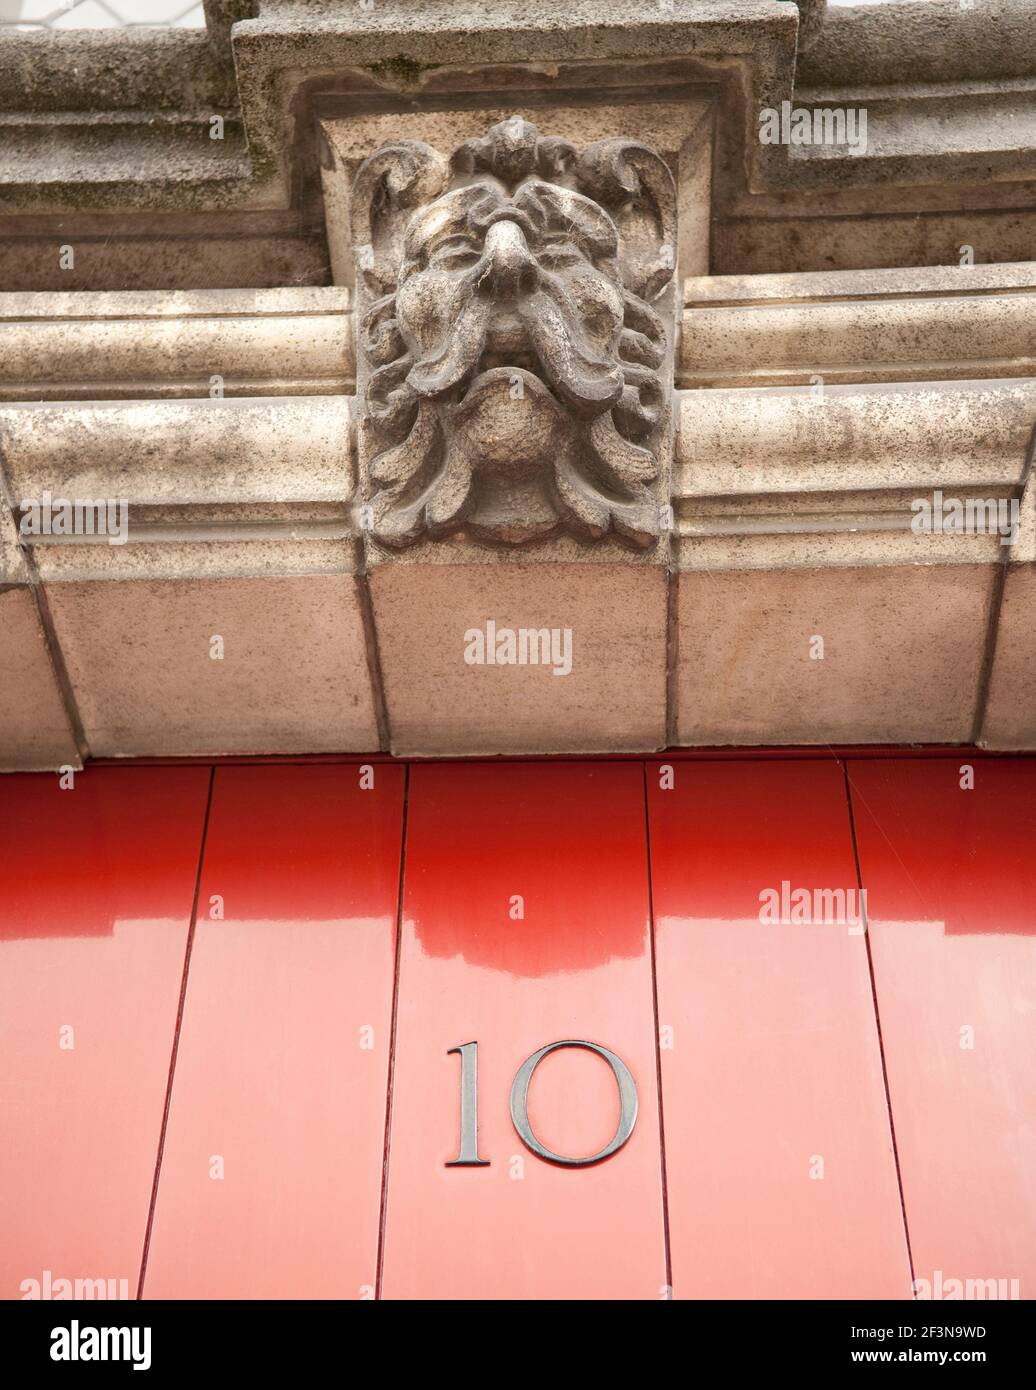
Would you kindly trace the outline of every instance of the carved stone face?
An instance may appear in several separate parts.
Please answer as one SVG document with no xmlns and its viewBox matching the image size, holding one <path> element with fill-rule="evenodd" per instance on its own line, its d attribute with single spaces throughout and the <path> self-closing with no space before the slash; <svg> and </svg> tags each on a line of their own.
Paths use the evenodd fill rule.
<svg viewBox="0 0 1036 1390">
<path fill-rule="evenodd" d="M 577 414 L 590 417 L 613 407 L 624 387 L 617 351 L 624 318 L 623 288 L 616 261 L 618 242 L 615 226 L 603 210 L 580 194 L 530 178 L 511 195 L 495 181 L 485 180 L 451 191 L 414 215 L 407 228 L 395 307 L 400 333 L 414 360 L 407 379 L 419 396 L 436 397 L 468 383 L 479 368 L 520 368 L 542 377 Z"/>
<path fill-rule="evenodd" d="M 667 393 L 658 374 L 668 352 L 664 322 L 649 303 L 671 279 L 674 197 L 670 173 L 656 154 L 621 141 L 603 141 L 581 155 L 516 117 L 456 151 L 451 162 L 417 141 L 384 148 L 361 165 L 354 191 L 354 237 L 365 289 L 378 295 L 364 315 L 359 346 L 367 406 L 361 430 L 361 455 L 376 539 L 397 546 L 460 529 L 505 544 L 521 544 L 564 527 L 590 541 L 612 532 L 631 545 L 651 545 L 659 533 L 657 444 L 667 426 Z"/>
</svg>

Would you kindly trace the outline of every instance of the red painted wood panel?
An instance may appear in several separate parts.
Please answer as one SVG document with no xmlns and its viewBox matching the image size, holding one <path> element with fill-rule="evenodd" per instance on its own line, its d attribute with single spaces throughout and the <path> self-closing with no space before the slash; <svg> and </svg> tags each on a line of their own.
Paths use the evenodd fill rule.
<svg viewBox="0 0 1036 1390">
<path fill-rule="evenodd" d="M 520 765 L 417 765 L 411 771 L 384 1260 L 385 1298 L 660 1298 L 666 1286 L 642 773 L 638 764 L 528 764 Z M 523 1147 L 511 1123 L 508 1101 L 513 1078 L 525 1058 L 546 1044 L 573 1037 L 612 1048 L 631 1068 L 639 1091 L 639 1117 L 632 1138 L 619 1152 L 591 1168 L 563 1168 L 540 1160 Z M 531 1084 L 530 1120 L 541 1141 L 560 1154 L 594 1153 L 612 1137 L 619 1113 L 618 1091 L 607 1064 L 591 1053 L 567 1049 L 547 1056 Z M 447 1167 L 459 1145 L 460 1058 L 447 1050 L 473 1040 L 479 1041 L 480 1152 L 490 1167 Z"/>
<path fill-rule="evenodd" d="M 199 904 L 144 1293 L 148 1298 L 360 1298 L 374 1296 L 379 1219 L 405 770 L 397 766 L 377 766 L 372 789 L 362 789 L 359 766 L 283 766 L 219 768 L 216 777 Z M 213 916 L 212 897 L 222 898 L 223 919 Z"/>
<path fill-rule="evenodd" d="M 923 1293 L 956 1293 L 947 1280 L 1004 1280 L 1007 1297 L 1016 1278 L 1021 1298 L 1036 1298 L 1036 783 L 1036 764 L 1029 760 L 974 760 L 974 789 L 962 789 L 963 752 L 954 759 L 849 763 L 862 874 L 868 898 L 876 986 L 915 1272 Z"/>
<path fill-rule="evenodd" d="M 690 1298 L 908 1298 L 910 1279 L 864 935 L 852 930 L 851 898 L 842 898 L 842 922 L 824 922 L 838 915 L 838 899 L 816 898 L 813 889 L 848 892 L 857 886 L 843 775 L 837 762 L 677 763 L 673 788 L 662 790 L 658 764 L 647 764 L 666 1152 L 674 1296 Z M 780 896 L 785 882 L 788 904 L 775 906 L 776 921 L 759 920 L 768 889 Z M 809 889 L 810 920 L 793 891 Z"/>
<path fill-rule="evenodd" d="M 53 775 L 0 777 L 0 1116 L 0 1297 L 31 1296 L 23 1281 L 49 1282 L 51 1296 L 73 1296 L 59 1280 L 123 1280 L 130 1297 L 135 1296 L 157 1153 L 210 776 L 208 768 L 100 769 L 76 773 L 73 788 L 62 790 Z"/>
</svg>

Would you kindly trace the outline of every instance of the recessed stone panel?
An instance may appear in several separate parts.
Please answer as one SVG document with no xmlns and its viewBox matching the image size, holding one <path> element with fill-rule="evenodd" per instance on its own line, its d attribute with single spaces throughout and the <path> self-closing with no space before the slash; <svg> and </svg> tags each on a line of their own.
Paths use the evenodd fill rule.
<svg viewBox="0 0 1036 1390">
<path fill-rule="evenodd" d="M 378 748 L 377 721 L 357 579 L 347 574 L 188 580 L 105 580 L 49 584 L 47 594 L 92 755 L 102 756 L 365 751 Z"/>
<path fill-rule="evenodd" d="M 370 576 L 393 753 L 458 755 L 649 750 L 665 745 L 666 574 L 654 565 L 531 563 L 527 564 L 449 565 L 381 565 Z"/>
<path fill-rule="evenodd" d="M 70 727 L 31 590 L 26 585 L 0 590 L 0 770 L 47 770 L 63 765 L 80 766 L 80 759 Z"/>
<path fill-rule="evenodd" d="M 995 655 L 981 739 L 984 747 L 1007 750 L 1026 750 L 1036 748 L 1036 604 L 1036 564 L 1018 564 L 1009 566 L 1000 614 Z"/>
<path fill-rule="evenodd" d="M 688 745 L 867 743 L 954 743 L 971 741 L 993 588 L 993 565 L 963 565 L 681 572 L 677 601 L 676 742 Z"/>
</svg>

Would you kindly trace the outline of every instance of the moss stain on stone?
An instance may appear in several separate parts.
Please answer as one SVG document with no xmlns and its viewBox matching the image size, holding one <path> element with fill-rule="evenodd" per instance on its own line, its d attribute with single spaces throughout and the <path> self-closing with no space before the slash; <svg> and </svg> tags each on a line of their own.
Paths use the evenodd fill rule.
<svg viewBox="0 0 1036 1390">
<path fill-rule="evenodd" d="M 430 65 L 421 63 L 403 54 L 399 54 L 364 67 L 379 81 L 387 81 L 406 86 L 416 86 L 420 80 L 421 75 Z"/>
</svg>

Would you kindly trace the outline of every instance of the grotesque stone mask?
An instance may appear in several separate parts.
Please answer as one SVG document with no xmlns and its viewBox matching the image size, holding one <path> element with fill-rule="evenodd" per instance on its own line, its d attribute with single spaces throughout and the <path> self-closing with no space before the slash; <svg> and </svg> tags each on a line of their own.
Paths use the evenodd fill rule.
<svg viewBox="0 0 1036 1390">
<path fill-rule="evenodd" d="M 384 545 L 399 546 L 460 530 L 487 540 L 516 545 L 565 529 L 591 542 L 611 532 L 630 545 L 651 546 L 660 532 L 664 440 L 668 436 L 671 297 L 675 195 L 668 166 L 647 148 L 617 140 L 602 141 L 581 153 L 515 117 L 460 147 L 449 161 L 421 142 L 404 142 L 378 150 L 359 168 L 353 192 L 353 231 L 365 305 L 360 331 L 360 388 L 367 398 L 361 440 L 371 531 Z"/>
</svg>

